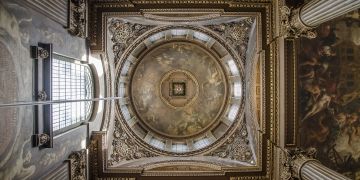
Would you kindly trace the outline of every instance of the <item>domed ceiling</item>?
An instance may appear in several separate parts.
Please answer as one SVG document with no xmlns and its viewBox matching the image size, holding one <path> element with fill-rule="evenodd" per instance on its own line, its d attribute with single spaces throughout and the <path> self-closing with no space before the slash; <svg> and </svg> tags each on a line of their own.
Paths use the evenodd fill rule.
<svg viewBox="0 0 360 180">
<path fill-rule="evenodd" d="M 146 53 L 138 65 L 132 78 L 131 87 L 131 98 L 138 116 L 145 124 L 157 133 L 165 137 L 177 139 L 183 139 L 200 134 L 212 126 L 222 113 L 223 108 L 226 98 L 226 81 L 222 70 L 214 57 L 199 46 L 190 42 L 182 42 L 178 40 L 176 41 L 163 44 Z"/>
<path fill-rule="evenodd" d="M 128 98 L 130 104 L 120 104 L 120 110 L 125 128 L 136 135 L 142 145 L 154 148 L 158 153 L 176 155 L 190 155 L 202 153 L 210 150 L 215 146 L 223 143 L 225 137 L 229 137 L 239 125 L 243 116 L 242 88 L 243 80 L 243 68 L 239 57 L 232 53 L 232 49 L 221 45 L 225 42 L 210 29 L 188 25 L 186 26 L 171 26 L 156 28 L 144 34 L 142 39 L 133 43 L 133 48 L 121 57 L 121 63 L 118 67 L 118 77 L 120 81 L 119 85 L 122 89 L 119 96 Z M 124 26 L 131 27 L 123 20 L 114 19 L 109 29 L 114 33 L 113 42 L 122 42 L 117 38 L 117 34 L 125 35 Z M 246 24 L 242 22 L 235 27 L 239 27 L 231 35 L 235 37 L 243 36 L 239 41 L 245 40 L 250 23 Z M 252 152 L 247 147 L 248 157 L 250 161 Z"/>
<path fill-rule="evenodd" d="M 206 10 L 202 13 L 196 11 L 185 14 L 181 11 L 179 16 L 165 10 L 161 12 L 144 10 L 141 15 L 125 14 L 121 15 L 108 13 L 105 17 L 106 39 L 105 44 L 107 55 L 115 70 L 115 94 L 123 99 L 116 102 L 116 117 L 113 126 L 108 126 L 113 133 L 108 135 L 107 166 L 119 172 L 130 173 L 139 173 L 145 176 L 152 176 L 158 172 L 185 175 L 187 171 L 197 171 L 201 174 L 214 175 L 223 175 L 228 172 L 239 172 L 253 170 L 261 170 L 262 158 L 261 150 L 263 147 L 257 131 L 261 126 L 262 116 L 262 68 L 259 64 L 260 57 L 257 53 L 261 43 L 260 33 L 257 21 L 262 21 L 256 13 L 244 15 L 233 13 L 227 14 L 220 10 Z"/>
</svg>

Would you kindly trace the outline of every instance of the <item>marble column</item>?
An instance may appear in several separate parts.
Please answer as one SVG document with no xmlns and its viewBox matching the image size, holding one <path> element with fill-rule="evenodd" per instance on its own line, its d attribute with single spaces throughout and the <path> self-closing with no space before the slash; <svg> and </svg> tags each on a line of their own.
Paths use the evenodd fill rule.
<svg viewBox="0 0 360 180">
<path fill-rule="evenodd" d="M 316 160 L 311 158 L 307 158 L 306 156 L 302 155 L 297 155 L 293 160 L 291 169 L 293 176 L 303 180 L 320 180 L 318 179 L 327 180 L 350 180 L 350 179 L 343 175 L 326 167 Z"/>
<path fill-rule="evenodd" d="M 299 8 L 295 9 L 291 9 L 285 6 L 281 8 L 281 14 L 282 24 L 285 28 L 288 36 L 298 37 L 303 36 L 310 38 L 316 38 L 316 33 L 312 29 L 325 22 L 360 8 L 360 0 L 312 0 L 303 6 Z"/>
<path fill-rule="evenodd" d="M 313 0 L 303 6 L 300 10 L 300 18 L 302 21 L 306 26 L 315 27 L 325 22 L 345 14 L 352 11 L 356 10 L 360 8 L 360 0 Z"/>
</svg>

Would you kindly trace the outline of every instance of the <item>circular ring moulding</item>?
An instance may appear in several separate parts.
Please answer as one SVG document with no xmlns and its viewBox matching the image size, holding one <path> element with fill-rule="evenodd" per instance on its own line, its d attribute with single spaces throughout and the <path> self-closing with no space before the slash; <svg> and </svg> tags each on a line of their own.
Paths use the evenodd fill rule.
<svg viewBox="0 0 360 180">
<path fill-rule="evenodd" d="M 155 34 L 149 34 L 147 38 L 136 46 L 130 54 L 137 59 L 135 62 L 128 57 L 123 58 L 120 70 L 122 76 L 127 75 L 131 81 L 124 83 L 120 83 L 120 86 L 127 90 L 130 103 L 120 105 L 123 122 L 128 124 L 127 128 L 134 132 L 143 143 L 162 151 L 174 153 L 185 153 L 200 150 L 214 143 L 230 128 L 235 119 L 229 119 L 231 106 L 230 100 L 233 95 L 233 82 L 228 77 L 233 75 L 227 61 L 219 58 L 222 56 L 207 44 L 215 39 L 203 33 L 190 29 L 169 29 Z M 137 118 L 137 123 L 130 125 L 133 117 Z M 165 34 L 171 34 L 171 37 L 165 38 Z M 146 48 L 138 48 L 145 45 L 147 41 Z M 187 35 L 192 33 L 192 39 Z"/>
</svg>

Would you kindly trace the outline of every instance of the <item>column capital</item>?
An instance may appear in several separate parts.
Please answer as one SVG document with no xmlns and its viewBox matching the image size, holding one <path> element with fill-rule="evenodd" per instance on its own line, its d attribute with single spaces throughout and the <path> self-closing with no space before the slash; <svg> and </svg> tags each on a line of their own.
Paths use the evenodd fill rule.
<svg viewBox="0 0 360 180">
<path fill-rule="evenodd" d="M 280 8 L 281 22 L 286 37 L 293 37 L 297 38 L 302 37 L 306 37 L 310 39 L 315 38 L 317 35 L 315 31 L 313 30 L 315 27 L 308 26 L 302 22 L 300 15 L 301 7 L 299 8 L 293 9 L 286 6 L 284 6 Z"/>
<path fill-rule="evenodd" d="M 284 160 L 284 167 L 283 176 L 282 174 L 283 179 L 287 179 L 296 178 L 301 179 L 301 170 L 303 166 L 307 163 L 311 161 L 315 161 L 318 162 L 318 160 L 314 159 L 314 157 L 316 153 L 316 149 L 312 148 L 306 151 L 299 149 L 290 150 L 286 150 Z"/>
</svg>

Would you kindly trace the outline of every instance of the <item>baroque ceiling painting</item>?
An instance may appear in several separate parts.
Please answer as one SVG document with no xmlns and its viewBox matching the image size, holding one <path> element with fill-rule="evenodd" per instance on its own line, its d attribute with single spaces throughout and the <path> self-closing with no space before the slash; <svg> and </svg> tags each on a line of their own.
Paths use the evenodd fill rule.
<svg viewBox="0 0 360 180">
<path fill-rule="evenodd" d="M 24 179 L 163 180 L 173 179 L 242 180 L 360 179 L 360 0 L 127 0 L 0 0 L 0 180 Z"/>
<path fill-rule="evenodd" d="M 207 25 L 208 29 L 204 26 L 184 25 L 155 27 L 143 20 L 145 24 L 141 24 L 125 19 L 112 18 L 109 22 L 109 31 L 112 36 L 114 59 L 117 64 L 118 92 L 119 96 L 125 97 L 127 101 L 118 103 L 119 112 L 116 125 L 120 132 L 115 130 L 113 144 L 123 143 L 113 148 L 112 158 L 122 154 L 130 153 L 130 157 L 121 159 L 116 158 L 111 161 L 113 166 L 120 167 L 130 165 L 134 167 L 146 167 L 151 162 L 157 162 L 161 163 L 180 160 L 177 156 L 186 156 L 194 162 L 208 163 L 209 165 L 226 166 L 233 164 L 240 166 L 250 166 L 255 165 L 256 153 L 252 144 L 257 142 L 250 142 L 244 117 L 244 108 L 242 94 L 244 79 L 244 61 L 249 33 L 254 22 L 250 17 L 235 19 L 227 24 Z M 148 147 L 147 153 L 131 148 L 130 152 L 124 149 L 130 141 L 122 136 L 127 136 L 138 139 L 131 146 Z M 220 41 L 232 40 L 231 46 L 225 48 Z M 140 40 L 131 37 L 138 37 L 141 31 Z M 228 143 L 224 141 L 223 137 L 227 137 Z M 118 39 L 119 34 L 123 39 Z"/>
<path fill-rule="evenodd" d="M 274 121 L 265 122 L 265 99 L 270 98 L 266 103 L 271 103 L 270 96 L 264 94 L 265 78 L 270 78 L 272 72 L 264 72 L 265 57 L 270 58 L 268 49 L 262 53 L 258 53 L 270 34 L 269 4 L 255 5 L 263 11 L 250 13 L 244 13 L 232 11 L 227 12 L 223 9 L 186 9 L 142 9 L 138 12 L 103 12 L 106 2 L 95 7 L 104 18 L 90 17 L 93 27 L 103 27 L 90 29 L 91 46 L 94 51 L 107 52 L 106 59 L 115 71 L 115 94 L 122 99 L 115 104 L 115 117 L 113 125 L 109 125 L 109 133 L 105 134 L 100 132 L 93 136 L 90 151 L 92 158 L 94 173 L 103 174 L 110 177 L 116 177 L 123 173 L 127 176 L 155 176 L 160 174 L 174 176 L 223 176 L 227 173 L 244 174 L 249 177 L 268 177 L 270 145 L 261 143 L 264 141 L 258 130 L 265 133 L 269 132 L 270 125 Z M 236 2 L 230 2 L 232 8 L 252 8 Z M 126 2 L 112 7 L 133 10 Z M 256 175 L 247 172 L 250 171 L 261 173 Z M 265 24 L 259 25 L 263 20 Z M 272 65 L 269 60 L 268 65 Z"/>
<path fill-rule="evenodd" d="M 311 40 L 303 38 L 300 42 L 298 54 L 299 62 L 299 102 L 301 146 L 305 149 L 313 148 L 317 149 L 317 157 L 323 164 L 344 174 L 353 179 L 359 179 L 360 167 L 360 122 L 360 94 L 359 79 L 360 69 L 359 65 L 360 51 L 360 24 L 358 19 L 360 11 L 356 11 L 342 17 L 323 24 L 316 29 L 318 37 Z"/>
</svg>

